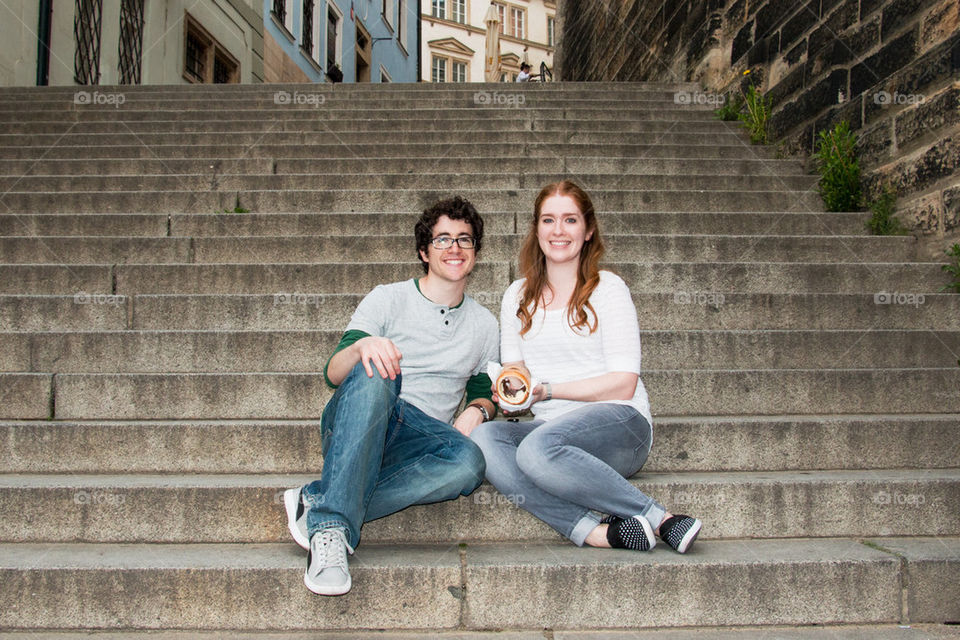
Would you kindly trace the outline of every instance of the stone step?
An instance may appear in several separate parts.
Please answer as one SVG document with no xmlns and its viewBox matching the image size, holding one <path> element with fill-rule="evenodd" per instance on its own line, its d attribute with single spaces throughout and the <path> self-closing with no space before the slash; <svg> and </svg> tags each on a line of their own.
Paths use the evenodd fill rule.
<svg viewBox="0 0 960 640">
<path fill-rule="evenodd" d="M 313 112 L 297 112 L 296 117 L 292 114 L 276 120 L 233 120 L 213 121 L 163 120 L 67 121 L 52 118 L 46 121 L 0 123 L 0 134 L 138 134 L 181 132 L 257 132 L 264 134 L 298 131 L 304 132 L 419 131 L 463 131 L 463 117 L 442 117 L 426 123 L 420 119 L 385 119 L 381 118 L 340 120 L 318 119 Z M 668 120 L 626 120 L 618 122 L 589 120 L 576 120 L 560 117 L 543 118 L 527 117 L 521 113 L 512 118 L 492 118 L 474 119 L 470 125 L 470 131 L 506 131 L 519 132 L 542 131 L 574 131 L 582 129 L 615 130 L 632 133 L 653 132 L 668 133 L 681 131 L 677 124 Z M 684 123 L 682 133 L 711 133 L 730 132 L 742 135 L 742 128 L 734 123 L 725 123 L 715 120 L 697 120 Z"/>
<path fill-rule="evenodd" d="M 318 173 L 337 174 L 368 173 L 417 173 L 428 165 L 432 174 L 478 172 L 526 173 L 534 163 L 538 173 L 553 174 L 570 173 L 577 181 L 598 173 L 625 175 L 642 175 L 655 174 L 693 176 L 756 176 L 805 175 L 804 164 L 795 160 L 756 159 L 730 160 L 720 163 L 707 159 L 572 157 L 559 156 L 538 158 L 535 162 L 526 157 L 444 157 L 418 158 L 300 158 L 296 159 L 276 158 L 232 159 L 200 158 L 189 160 L 170 158 L 161 160 L 144 158 L 111 159 L 103 158 L 94 163 L 86 159 L 62 160 L 0 160 L 0 175 L 17 177 L 29 175 L 123 175 L 176 174 L 209 175 Z"/>
<path fill-rule="evenodd" d="M 85 294 L 129 295 L 140 294 L 306 294 L 367 292 L 378 284 L 418 277 L 422 272 L 418 263 L 394 263 L 262 264 L 228 264 L 18 265 L 0 264 L 0 294 L 79 294 L 81 304 Z M 721 306 L 727 293 L 869 293 L 877 304 L 905 305 L 918 308 L 946 282 L 938 264 L 928 263 L 610 263 L 604 265 L 622 277 L 634 293 L 670 293 L 677 304 Z M 515 276 L 509 262 L 480 261 L 471 277 L 471 290 L 490 292 L 495 299 L 482 301 L 493 303 Z M 94 304 L 120 304 L 121 300 L 85 300 Z"/>
<path fill-rule="evenodd" d="M 155 214 L 135 213 L 100 214 L 0 214 L 0 236 L 138 236 L 142 237 L 183 236 L 291 236 L 389 234 L 410 238 L 419 213 L 376 212 L 372 213 L 288 213 Z M 692 212 L 661 212 L 627 213 L 597 211 L 603 234 L 697 234 L 709 230 L 721 235 L 842 236 L 865 236 L 865 213 L 789 212 L 748 212 L 744 213 Z M 505 212 L 483 211 L 485 233 L 492 234 L 526 233 L 531 216 L 530 212 Z"/>
<path fill-rule="evenodd" d="M 194 132 L 102 134 L 0 134 L 0 146 L 7 148 L 25 148 L 36 147 L 44 150 L 54 145 L 101 147 L 141 144 L 149 147 L 176 144 L 193 146 L 230 145 L 252 146 L 267 142 L 274 145 L 319 144 L 334 138 L 341 145 L 389 143 L 396 144 L 427 143 L 437 145 L 472 143 L 500 144 L 503 148 L 522 143 L 557 144 L 565 142 L 594 145 L 622 143 L 626 137 L 634 144 L 684 145 L 696 148 L 700 146 L 721 146 L 750 147 L 737 132 L 687 133 L 682 131 L 631 133 L 613 130 L 563 131 L 535 131 L 529 132 L 496 130 L 490 131 L 436 130 L 431 128 L 418 131 L 327 132 L 323 131 L 253 132 Z"/>
<path fill-rule="evenodd" d="M 434 189 L 438 179 L 457 182 L 470 189 L 538 189 L 557 180 L 556 174 L 495 172 L 487 173 L 433 173 L 428 165 L 422 165 L 420 173 L 375 173 L 337 174 L 292 173 L 279 175 L 259 174 L 229 174 L 208 172 L 204 175 L 184 174 L 69 176 L 20 176 L 0 177 L 0 190 L 23 192 L 61 191 L 65 192 L 156 191 L 183 191 L 298 190 L 306 186 L 313 190 L 350 188 L 363 190 Z M 774 180 L 784 190 L 795 192 L 816 189 L 817 178 L 813 176 L 725 175 L 715 176 L 697 175 L 691 176 L 652 174 L 592 174 L 581 178 L 585 188 L 591 189 L 593 185 L 602 184 L 608 189 L 626 189 L 650 191 L 685 191 L 690 190 L 713 191 L 767 191 Z"/>
<path fill-rule="evenodd" d="M 78 331 L 138 329 L 157 330 L 282 330 L 293 331 L 345 328 L 362 295 L 291 292 L 280 298 L 277 294 L 145 295 L 114 297 L 107 293 L 98 295 L 88 289 L 87 295 L 0 295 L 0 326 L 9 331 Z M 641 330 L 727 329 L 732 330 L 778 329 L 837 330 L 925 329 L 931 331 L 960 331 L 960 297 L 953 294 L 926 293 L 915 296 L 890 291 L 888 295 L 862 294 L 725 293 L 721 294 L 693 290 L 674 293 L 634 293 Z M 474 291 L 470 294 L 493 313 L 499 315 L 501 291 Z"/>
<path fill-rule="evenodd" d="M 31 332 L 0 333 L 0 371 L 49 373 L 234 372 L 314 372 L 322 368 L 340 339 L 342 328 L 333 324 L 325 331 L 141 331 Z M 641 331 L 644 367 L 656 369 L 778 369 L 947 368 L 956 364 L 960 350 L 960 332 L 859 330 L 855 331 L 647 331 Z"/>
<path fill-rule="evenodd" d="M 400 212 L 420 211 L 438 201 L 459 194 L 471 201 L 478 210 L 525 211 L 535 199 L 540 187 L 510 190 L 465 188 L 462 182 L 451 175 L 434 180 L 440 184 L 432 190 L 328 189 L 213 191 L 104 191 L 40 192 L 8 191 L 3 201 L 9 213 L 115 213 L 133 211 L 214 213 L 237 207 L 256 212 L 373 212 L 387 210 L 392 206 Z M 603 210 L 638 211 L 701 211 L 706 212 L 777 211 L 818 212 L 823 208 L 820 196 L 812 191 L 766 190 L 750 191 L 642 190 L 620 189 L 597 191 L 591 194 L 594 204 Z"/>
<path fill-rule="evenodd" d="M 292 544 L 232 545 L 9 544 L 0 546 L 0 571 L 8 605 L 0 614 L 0 625 L 6 628 L 83 629 L 225 629 L 267 630 L 388 628 L 393 629 L 567 629 L 630 627 L 894 623 L 903 620 L 903 601 L 920 604 L 919 615 L 942 619 L 956 608 L 947 598 L 955 587 L 938 596 L 930 580 L 956 571 L 957 539 L 911 538 L 896 542 L 902 558 L 877 548 L 887 541 L 881 537 L 864 544 L 850 539 L 705 541 L 686 557 L 657 548 L 650 555 L 622 550 L 598 550 L 562 545 L 483 545 L 416 547 L 362 546 L 351 560 L 354 589 L 342 598 L 315 597 L 302 586 L 304 553 Z M 623 593 L 640 591 L 656 583 L 658 607 L 622 607 Z M 581 597 L 562 600 L 555 593 L 576 583 Z M 257 593 L 257 606 L 249 606 L 248 593 Z M 764 584 L 764 589 L 744 589 L 744 584 Z"/>
<path fill-rule="evenodd" d="M 643 640 L 652 639 L 675 640 L 765 640 L 772 637 L 782 640 L 822 640 L 827 633 L 832 640 L 861 640 L 866 637 L 875 640 L 955 640 L 960 637 L 960 630 L 956 626 L 932 623 L 898 625 L 894 624 L 809 626 L 739 626 L 733 629 L 719 627 L 697 628 L 692 630 L 659 628 L 640 630 L 633 628 L 623 634 L 598 628 L 577 630 L 493 631 L 431 630 L 428 637 L 434 640 L 543 640 L 546 636 L 558 640 L 594 640 L 606 638 L 613 640 Z M 294 632 L 248 631 L 230 631 L 230 637 L 241 640 L 351 640 L 358 636 L 349 632 L 333 631 L 298 631 Z M 220 633 L 212 631 L 111 631 L 97 630 L 97 636 L 107 638 L 128 638 L 154 640 L 206 640 L 222 637 Z M 70 631 L 55 631 L 33 632 L 0 632 L 0 640 L 87 640 L 90 633 Z M 363 637 L 375 640 L 422 640 L 424 631 L 401 631 L 363 630 Z"/>
<path fill-rule="evenodd" d="M 324 381 L 319 361 L 317 373 L 111 373 L 43 374 L 15 373 L 1 374 L 0 418 L 8 419 L 121 420 L 318 419 L 331 392 Z M 642 379 L 649 392 L 655 416 L 728 415 L 775 415 L 797 413 L 960 413 L 960 367 L 947 368 L 900 369 L 676 370 L 645 369 Z"/>
<path fill-rule="evenodd" d="M 467 122 L 482 119 L 568 119 L 572 121 L 608 122 L 657 120 L 676 122 L 718 122 L 712 110 L 692 107 L 674 108 L 666 102 L 652 102 L 638 109 L 631 100 L 612 107 L 601 102 L 601 106 L 592 106 L 586 102 L 576 107 L 567 107 L 560 103 L 555 106 L 476 106 L 470 98 L 461 100 L 458 106 L 426 106 L 405 108 L 377 107 L 350 108 L 349 104 L 323 107 L 266 105 L 262 107 L 211 109 L 207 107 L 183 108 L 173 105 L 165 107 L 144 106 L 124 108 L 82 107 L 74 109 L 72 104 L 56 110 L 39 111 L 32 108 L 0 108 L 0 122 L 24 123 L 49 121 L 54 113 L 63 120 L 81 122 L 112 121 L 139 122 L 165 120 L 210 121 L 250 120 L 273 121 L 291 118 L 312 117 L 319 120 L 381 119 L 388 120 L 417 120 L 428 123 L 438 119 L 461 119 Z"/>
<path fill-rule="evenodd" d="M 435 143 L 354 143 L 346 147 L 338 142 L 278 145 L 265 138 L 256 145 L 185 145 L 173 144 L 147 146 L 139 144 L 92 147 L 57 145 L 49 148 L 31 147 L 0 147 L 0 160 L 86 160 L 129 158 L 136 159 L 175 159 L 182 160 L 216 158 L 227 160 L 269 158 L 304 159 L 325 159 L 378 157 L 383 158 L 435 158 L 439 152 L 450 158 L 497 158 L 506 154 L 531 158 L 595 157 L 600 156 L 643 158 L 645 162 L 659 159 L 776 160 L 776 152 L 768 147 L 733 145 L 698 146 L 684 145 L 670 145 L 624 141 L 622 134 L 617 141 L 607 144 L 555 143 L 531 141 L 517 142 L 506 152 L 502 143 L 455 142 L 443 145 L 440 150 Z"/>
<path fill-rule="evenodd" d="M 282 491 L 314 480 L 319 474 L 295 475 L 66 475 L 34 475 L 0 474 L 0 542 L 219 543 L 242 542 L 256 543 L 289 541 Z M 960 525 L 960 469 L 936 469 L 802 472 L 641 473 L 630 481 L 672 512 L 694 514 L 705 523 L 699 539 L 903 536 L 923 531 L 924 535 L 951 535 Z M 487 543 L 522 542 L 558 543 L 563 539 L 545 524 L 516 506 L 486 483 L 471 495 L 452 501 L 414 507 L 363 526 L 364 542 L 380 544 L 447 544 L 464 541 Z"/>
<path fill-rule="evenodd" d="M 292 236 L 162 237 L 117 237 L 27 236 L 0 237 L 0 253 L 7 264 L 185 264 L 277 263 L 292 262 L 308 264 L 388 262 L 392 259 L 413 257 L 413 241 L 398 235 Z M 686 261 L 691 263 L 732 262 L 752 263 L 777 261 L 785 263 L 842 262 L 900 263 L 917 259 L 916 240 L 913 236 L 755 236 L 624 234 L 604 234 L 604 243 L 608 253 L 620 260 L 638 260 L 669 263 Z M 480 255 L 483 260 L 514 262 L 525 236 L 486 234 Z"/>
<path fill-rule="evenodd" d="M 319 420 L 193 421 L 17 421 L 0 422 L 0 437 L 6 444 L 6 454 L 0 461 L 0 473 L 39 474 L 172 474 L 300 474 L 321 471 Z M 653 472 L 794 471 L 893 469 L 957 469 L 956 450 L 943 444 L 954 441 L 960 422 L 958 414 L 889 415 L 665 417 L 655 420 L 655 444 L 643 469 L 644 474 Z M 710 500 L 710 493 L 699 499 Z"/>
</svg>

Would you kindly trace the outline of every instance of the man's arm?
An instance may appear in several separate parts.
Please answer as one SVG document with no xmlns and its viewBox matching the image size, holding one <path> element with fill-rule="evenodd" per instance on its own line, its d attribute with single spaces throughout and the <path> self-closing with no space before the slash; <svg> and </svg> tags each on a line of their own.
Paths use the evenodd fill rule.
<svg viewBox="0 0 960 640">
<path fill-rule="evenodd" d="M 486 373 L 482 372 L 470 377 L 466 386 L 466 406 L 464 410 L 455 420 L 453 426 L 464 435 L 469 436 L 472 430 L 488 419 L 493 419 L 496 413 L 496 408 L 491 399 L 491 388 L 492 384 L 489 377 Z M 479 407 L 483 407 L 486 412 L 486 419 Z"/>
<path fill-rule="evenodd" d="M 400 373 L 400 360 L 403 356 L 392 342 L 386 338 L 369 335 L 361 331 L 353 330 L 345 333 L 333 354 L 328 361 L 324 371 L 326 380 L 329 386 L 336 387 L 342 382 L 358 362 L 362 362 L 369 378 L 373 376 L 373 367 L 375 367 L 382 378 L 395 379 Z"/>
</svg>

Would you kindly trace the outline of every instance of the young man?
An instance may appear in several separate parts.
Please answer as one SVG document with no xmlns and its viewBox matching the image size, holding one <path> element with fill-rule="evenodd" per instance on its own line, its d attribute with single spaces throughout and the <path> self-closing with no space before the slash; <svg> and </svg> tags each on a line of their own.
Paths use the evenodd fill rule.
<svg viewBox="0 0 960 640">
<path fill-rule="evenodd" d="M 304 581 L 309 590 L 322 595 L 342 595 L 352 587 L 346 556 L 359 543 L 362 524 L 414 505 L 443 501 L 470 494 L 483 481 L 485 466 L 481 451 L 468 437 L 472 430 L 495 414 L 486 362 L 499 360 L 499 327 L 493 315 L 464 293 L 468 277 L 476 262 L 483 235 L 483 221 L 471 203 L 458 197 L 439 202 L 423 213 L 415 227 L 417 251 L 425 273 L 424 277 L 377 287 L 361 301 L 324 372 L 329 385 L 337 390 L 325 408 L 321 420 L 324 465 L 321 479 L 285 492 L 284 499 L 291 535 L 309 551 Z M 465 391 L 467 407 L 450 425 Z"/>
</svg>

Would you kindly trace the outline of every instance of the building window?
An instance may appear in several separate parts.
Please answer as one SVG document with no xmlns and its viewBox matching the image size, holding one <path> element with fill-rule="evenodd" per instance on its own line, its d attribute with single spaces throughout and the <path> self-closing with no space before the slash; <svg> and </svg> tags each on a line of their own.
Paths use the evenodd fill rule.
<svg viewBox="0 0 960 640">
<path fill-rule="evenodd" d="M 432 82 L 437 83 L 441 83 L 446 82 L 446 58 L 434 57 L 432 64 Z"/>
<path fill-rule="evenodd" d="M 510 35 L 519 39 L 524 39 L 524 30 L 525 14 L 524 9 L 512 7 L 511 12 Z"/>
<path fill-rule="evenodd" d="M 506 8 L 504 5 L 493 3 L 496 8 L 498 12 L 499 25 L 498 28 L 500 34 L 503 34 L 507 33 L 506 28 Z"/>
<path fill-rule="evenodd" d="M 77 83 L 83 85 L 99 85 L 102 8 L 102 0 L 76 0 L 74 26 L 75 44 L 76 42 L 74 77 Z"/>
<path fill-rule="evenodd" d="M 303 2 L 302 23 L 302 27 L 301 48 L 306 52 L 308 56 L 312 58 L 314 53 L 314 0 L 306 0 Z"/>
<path fill-rule="evenodd" d="M 466 0 L 452 0 L 453 21 L 463 24 L 466 24 Z"/>
<path fill-rule="evenodd" d="M 122 0 L 120 11 L 119 65 L 119 84 L 141 84 L 141 79 L 143 31 L 144 21 L 144 0 Z"/>
<path fill-rule="evenodd" d="M 339 64 L 339 58 L 341 31 L 341 16 L 334 8 L 331 3 L 328 7 L 326 38 L 327 36 L 326 49 L 326 64 L 328 70 Z"/>
<path fill-rule="evenodd" d="M 400 45 L 406 49 L 406 28 L 407 22 L 405 19 L 405 11 L 404 0 L 398 0 L 398 30 Z"/>
<path fill-rule="evenodd" d="M 185 44 L 183 77 L 192 83 L 235 83 L 239 82 L 240 63 L 196 21 L 187 13 L 184 23 L 185 27 Z"/>
<path fill-rule="evenodd" d="M 432 16 L 437 18 L 446 19 L 446 0 L 432 0 Z"/>
<path fill-rule="evenodd" d="M 466 73 L 467 67 L 466 63 L 453 61 L 452 64 L 452 81 L 462 83 L 466 82 Z"/>
<path fill-rule="evenodd" d="M 554 33 L 555 25 L 555 18 L 548 16 L 547 19 L 547 44 L 552 47 L 555 46 L 555 37 Z"/>
</svg>

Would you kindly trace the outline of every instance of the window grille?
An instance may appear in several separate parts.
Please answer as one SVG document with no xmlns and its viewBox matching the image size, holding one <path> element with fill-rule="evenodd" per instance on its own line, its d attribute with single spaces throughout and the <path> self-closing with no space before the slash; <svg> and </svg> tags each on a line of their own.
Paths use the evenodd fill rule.
<svg viewBox="0 0 960 640">
<path fill-rule="evenodd" d="M 119 84 L 141 84 L 141 79 L 143 31 L 144 23 L 144 0 L 122 0 L 120 11 L 119 73 Z"/>
<path fill-rule="evenodd" d="M 75 0 L 75 11 L 74 32 L 76 45 L 75 56 L 75 82 L 84 85 L 94 85 L 99 84 L 99 78 L 102 8 L 102 0 Z"/>
</svg>

